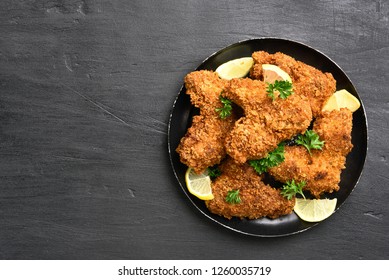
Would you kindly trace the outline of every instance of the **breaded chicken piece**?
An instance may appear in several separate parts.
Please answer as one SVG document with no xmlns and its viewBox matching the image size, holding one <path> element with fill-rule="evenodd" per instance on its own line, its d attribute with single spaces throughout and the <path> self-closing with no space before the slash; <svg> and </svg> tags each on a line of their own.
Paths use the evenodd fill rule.
<svg viewBox="0 0 389 280">
<path fill-rule="evenodd" d="M 298 182 L 305 181 L 306 185 L 303 189 L 308 191 L 318 199 L 322 193 L 331 193 L 339 190 L 340 176 L 342 171 L 345 167 L 346 157 L 351 150 L 353 146 L 351 142 L 352 118 L 352 113 L 347 109 L 342 109 L 339 111 L 324 112 L 314 122 L 313 130 L 318 134 L 321 140 L 324 140 L 324 145 L 322 150 L 312 150 L 312 157 L 308 152 L 304 146 L 285 146 L 285 160 L 279 165 L 270 169 L 269 172 L 276 180 L 283 182 L 293 179 Z"/>
<path fill-rule="evenodd" d="M 185 136 L 181 140 L 179 145 L 176 151 L 179 153 L 181 162 L 194 169 L 195 172 L 200 173 L 204 171 L 207 167 L 219 164 L 226 154 L 224 143 L 225 138 L 227 134 L 232 128 L 235 120 L 231 117 L 224 120 L 217 116 L 199 115 L 193 117 L 192 125 L 188 130 Z"/>
<path fill-rule="evenodd" d="M 220 100 L 220 94 L 225 87 L 227 81 L 220 79 L 216 73 L 211 71 L 202 70 L 189 73 L 185 78 L 186 93 L 190 95 L 191 103 L 200 109 L 200 115 L 193 117 L 192 124 L 185 135 L 181 140 L 176 150 L 180 156 L 181 162 L 194 169 L 195 172 L 200 173 L 204 171 L 207 167 L 217 164 L 225 157 L 226 153 L 224 145 L 224 140 L 227 134 L 231 129 L 234 123 L 235 119 L 233 115 L 225 119 L 221 119 L 215 109 L 223 106 Z"/>
<path fill-rule="evenodd" d="M 336 82 L 331 73 L 324 73 L 317 69 L 293 58 L 285 54 L 279 52 L 272 54 L 262 51 L 257 51 L 252 54 L 254 61 L 254 65 L 251 70 L 250 74 L 252 78 L 256 79 L 263 80 L 262 64 L 271 64 L 276 65 L 289 74 L 292 80 L 296 93 L 306 96 L 309 100 L 312 112 L 314 117 L 320 115 L 322 108 L 327 100 L 336 90 Z"/>
<path fill-rule="evenodd" d="M 307 97 L 297 94 L 293 94 L 285 99 L 277 98 L 273 101 L 268 95 L 266 91 L 266 85 L 263 81 L 247 79 L 232 79 L 222 94 L 222 95 L 241 107 L 244 112 L 244 116 L 237 121 L 234 127 L 227 136 L 225 144 L 227 152 L 233 159 L 239 163 L 243 163 L 248 160 L 264 158 L 271 151 L 275 149 L 279 143 L 305 131 L 309 126 L 312 119 L 312 115 Z"/>
<path fill-rule="evenodd" d="M 186 92 L 190 97 L 191 102 L 195 107 L 200 108 L 200 115 L 207 115 L 218 116 L 218 114 L 214 109 L 219 108 L 223 105 L 220 100 L 220 95 L 228 83 L 227 80 L 220 79 L 217 73 L 212 71 L 205 70 L 201 70 L 192 72 L 187 75 L 184 80 L 185 84 Z"/>
<path fill-rule="evenodd" d="M 314 123 L 313 130 L 317 132 L 320 138 L 326 141 L 322 152 L 327 152 L 332 153 L 339 154 L 343 156 L 347 156 L 351 151 L 353 147 L 351 141 L 352 123 L 353 117 L 352 113 L 349 109 L 345 108 L 341 108 L 340 110 L 334 110 L 329 112 L 325 111 L 316 119 Z"/>
<path fill-rule="evenodd" d="M 256 173 L 252 167 L 247 164 L 238 164 L 229 157 L 220 165 L 221 174 L 212 184 L 212 189 L 214 196 L 213 200 L 206 201 L 206 205 L 211 212 L 229 219 L 233 217 L 255 219 L 263 217 L 278 218 L 279 216 L 286 215 L 292 212 L 295 203 L 295 199 L 288 200 L 281 195 L 279 190 L 273 188 L 263 183 L 260 176 Z M 239 194 L 241 201 L 239 204 L 230 204 L 225 201 L 228 191 L 232 190 L 239 190 Z"/>
</svg>

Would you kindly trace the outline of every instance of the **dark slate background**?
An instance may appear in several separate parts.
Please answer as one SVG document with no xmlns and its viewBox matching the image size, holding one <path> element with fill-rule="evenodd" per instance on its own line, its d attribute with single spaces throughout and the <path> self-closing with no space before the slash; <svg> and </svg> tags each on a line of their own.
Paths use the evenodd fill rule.
<svg viewBox="0 0 389 280">
<path fill-rule="evenodd" d="M 22 1 L 4 0 L 0 2 L 0 259 L 292 259 L 387 259 L 389 255 L 388 219 L 389 187 L 388 129 L 389 119 L 389 2 L 382 0 L 373 1 L 353 0 L 329 1 L 228 1 L 60 0 Z M 202 60 L 214 52 L 235 42 L 256 37 L 280 37 L 305 43 L 325 53 L 339 64 L 354 83 L 365 106 L 368 120 L 369 148 L 364 171 L 357 187 L 338 212 L 321 224 L 301 234 L 279 238 L 258 238 L 246 236 L 225 229 L 204 218 L 189 202 L 173 176 L 167 152 L 167 127 L 170 111 L 186 74 L 196 68 Z"/>
</svg>

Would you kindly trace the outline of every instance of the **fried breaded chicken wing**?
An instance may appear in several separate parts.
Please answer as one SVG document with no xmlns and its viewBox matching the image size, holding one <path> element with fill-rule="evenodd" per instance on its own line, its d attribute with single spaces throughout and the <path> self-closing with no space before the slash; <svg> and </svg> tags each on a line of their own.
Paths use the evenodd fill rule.
<svg viewBox="0 0 389 280">
<path fill-rule="evenodd" d="M 234 123 L 232 117 L 225 120 L 217 116 L 206 116 L 200 115 L 193 117 L 192 125 L 180 142 L 177 151 L 179 153 L 181 162 L 194 169 L 195 172 L 200 173 L 204 171 L 207 167 L 219 164 L 226 154 L 224 143 L 225 136 L 231 129 Z"/>
<path fill-rule="evenodd" d="M 285 160 L 279 165 L 270 169 L 269 172 L 276 180 L 283 182 L 293 179 L 300 182 L 305 181 L 306 185 L 303 189 L 308 191 L 318 199 L 322 193 L 331 193 L 339 190 L 339 185 L 341 172 L 345 168 L 346 156 L 351 150 L 353 146 L 351 142 L 352 118 L 352 113 L 347 109 L 342 109 L 339 111 L 323 112 L 314 122 L 313 130 L 318 134 L 321 140 L 324 140 L 324 146 L 322 150 L 312 150 L 311 156 L 303 146 L 290 146 L 285 147 Z"/>
<path fill-rule="evenodd" d="M 345 108 L 341 108 L 340 110 L 327 111 L 323 111 L 321 115 L 315 120 L 313 128 L 318 134 L 325 142 L 323 152 L 335 153 L 343 156 L 347 156 L 350 151 L 352 150 L 353 146 L 351 142 L 352 122 L 353 117 L 352 113 L 349 109 Z"/>
<path fill-rule="evenodd" d="M 227 80 L 220 79 L 217 73 L 212 71 L 204 70 L 191 72 L 184 78 L 186 93 L 190 96 L 191 102 L 195 107 L 200 108 L 200 115 L 208 115 L 217 116 L 216 108 L 222 107 L 222 104 L 220 100 L 220 95 L 228 83 Z"/>
<path fill-rule="evenodd" d="M 278 98 L 272 100 L 266 91 L 266 85 L 263 81 L 247 79 L 233 79 L 223 92 L 222 95 L 241 107 L 244 112 L 244 116 L 237 121 L 231 132 L 227 135 L 225 144 L 227 152 L 233 159 L 239 163 L 243 163 L 252 159 L 260 159 L 266 156 L 267 153 L 275 149 L 280 142 L 290 138 L 297 134 L 304 132 L 310 125 L 312 118 L 312 113 L 307 98 L 301 95 L 293 94 L 284 99 Z"/>
<path fill-rule="evenodd" d="M 276 65 L 289 74 L 292 80 L 295 91 L 299 94 L 306 96 L 309 100 L 312 111 L 314 117 L 320 115 L 322 108 L 327 100 L 336 90 L 336 82 L 331 73 L 324 73 L 317 69 L 293 58 L 285 54 L 278 52 L 274 54 L 270 54 L 264 51 L 257 51 L 252 54 L 254 61 L 254 65 L 251 70 L 250 74 L 252 78 L 263 80 L 262 64 L 271 64 Z"/>
<path fill-rule="evenodd" d="M 194 169 L 195 172 L 200 173 L 204 171 L 207 167 L 217 164 L 225 157 L 226 153 L 224 145 L 224 140 L 227 134 L 231 129 L 234 123 L 235 119 L 233 115 L 225 119 L 221 119 L 215 109 L 222 107 L 219 97 L 227 82 L 227 81 L 220 79 L 216 73 L 211 71 L 202 70 L 189 73 L 185 78 L 185 82 L 186 92 L 190 97 L 192 104 L 200 109 L 200 115 L 193 117 L 192 124 L 185 135 L 181 140 L 176 150 L 180 156 L 181 162 Z"/>
<path fill-rule="evenodd" d="M 274 218 L 291 213 L 295 203 L 294 199 L 288 200 L 281 195 L 280 191 L 263 183 L 260 176 L 247 164 L 238 164 L 229 157 L 220 165 L 221 175 L 212 184 L 212 191 L 214 195 L 214 199 L 206 202 L 208 209 L 213 213 L 225 217 L 229 219 L 233 217 L 255 219 L 266 216 L 272 218 Z M 239 190 L 239 194 L 241 201 L 239 204 L 230 204 L 226 202 L 226 196 L 230 190 Z"/>
</svg>

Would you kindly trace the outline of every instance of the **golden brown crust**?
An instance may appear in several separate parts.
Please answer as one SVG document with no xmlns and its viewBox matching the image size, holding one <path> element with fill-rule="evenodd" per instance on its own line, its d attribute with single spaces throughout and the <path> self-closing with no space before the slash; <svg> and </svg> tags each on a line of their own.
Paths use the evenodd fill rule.
<svg viewBox="0 0 389 280">
<path fill-rule="evenodd" d="M 200 173 L 204 171 L 207 167 L 219 164 L 226 154 L 224 144 L 224 140 L 227 134 L 231 129 L 234 123 L 233 117 L 231 117 L 224 120 L 217 116 L 206 116 L 201 115 L 193 117 L 192 125 L 188 130 L 185 136 L 181 140 L 179 145 L 176 150 L 179 153 L 181 162 L 194 169 L 195 172 Z"/>
<path fill-rule="evenodd" d="M 212 213 L 223 216 L 229 219 L 233 217 L 255 219 L 263 217 L 277 218 L 283 215 L 286 215 L 292 212 L 295 203 L 295 199 L 288 200 L 281 195 L 279 190 L 273 188 L 263 183 L 260 176 L 247 164 L 238 164 L 229 157 L 220 167 L 222 174 L 212 184 L 212 191 L 214 195 L 215 199 L 206 202 L 207 207 Z M 242 202 L 238 204 L 230 204 L 225 201 L 227 195 L 230 190 L 239 190 L 239 194 Z"/>
<path fill-rule="evenodd" d="M 196 107 L 200 108 L 200 115 L 210 115 L 217 116 L 216 108 L 222 107 L 222 103 L 220 101 L 220 95 L 223 90 L 228 83 L 228 81 L 219 78 L 217 73 L 211 71 L 205 70 L 201 70 L 192 72 L 186 75 L 185 79 L 186 94 L 190 95 L 191 103 Z"/>
<path fill-rule="evenodd" d="M 351 142 L 352 120 L 352 113 L 349 109 L 341 108 L 340 110 L 326 111 L 322 112 L 320 116 L 316 119 L 314 123 L 313 130 L 317 132 L 321 139 L 325 141 L 324 149 L 322 150 L 334 153 L 338 153 L 345 156 L 351 151 L 353 146 Z"/>
<path fill-rule="evenodd" d="M 270 54 L 264 51 L 258 51 L 251 54 L 254 61 L 254 64 L 251 70 L 250 74 L 252 78 L 263 80 L 262 64 L 269 64 L 276 65 L 286 72 L 292 77 L 295 70 L 296 64 L 297 61 L 292 57 L 287 55 L 280 52 L 276 52 L 275 54 Z"/>
<path fill-rule="evenodd" d="M 351 138 L 352 120 L 352 113 L 346 109 L 322 113 L 321 109 L 325 102 L 335 91 L 336 83 L 331 74 L 322 72 L 291 57 L 282 53 L 271 54 L 260 51 L 253 53 L 254 65 L 250 73 L 252 78 L 226 80 L 220 79 L 216 72 L 205 70 L 191 72 L 185 78 L 186 93 L 190 96 L 192 104 L 200 110 L 200 115 L 194 116 L 191 126 L 177 148 L 181 161 L 198 173 L 202 172 L 208 167 L 222 162 L 221 167 L 222 175 L 212 182 L 212 189 L 215 199 L 205 202 L 211 212 L 229 219 L 233 217 L 254 219 L 266 216 L 274 218 L 291 213 L 296 199 L 288 200 L 282 196 L 279 190 L 265 184 L 262 179 L 246 161 L 265 157 L 267 153 L 275 149 L 280 142 L 291 138 L 297 134 L 305 132 L 314 118 L 313 130 L 326 142 L 322 150 L 313 150 L 311 156 L 303 146 L 285 146 L 285 161 L 278 166 L 272 168 L 268 171 L 277 180 L 284 182 L 291 180 L 307 182 L 305 189 L 317 197 L 326 192 L 330 193 L 339 189 L 340 175 L 345 166 L 346 157 L 352 148 Z M 266 92 L 267 85 L 263 82 L 262 63 L 277 65 L 291 76 L 294 94 L 285 99 L 277 98 L 273 101 Z M 235 114 L 223 120 L 215 109 L 224 107 L 220 100 L 220 95 L 230 100 L 243 109 L 243 116 L 238 120 Z M 241 204 L 230 204 L 225 201 L 228 191 L 239 189 Z"/>
<path fill-rule="evenodd" d="M 226 138 L 226 149 L 228 154 L 241 164 L 252 159 L 259 159 L 265 157 L 267 153 L 275 149 L 280 142 L 289 139 L 295 135 L 304 132 L 311 123 L 312 115 L 308 101 L 305 97 L 294 93 L 285 99 L 277 98 L 273 101 L 268 95 L 266 91 L 266 85 L 263 81 L 248 79 L 233 79 L 224 91 L 222 95 L 231 100 L 242 108 L 244 112 L 244 116 L 236 122 L 234 127 Z"/>
<path fill-rule="evenodd" d="M 269 173 L 279 181 L 284 182 L 293 179 L 299 182 L 304 181 L 307 183 L 304 189 L 310 192 L 314 196 L 318 198 L 325 192 L 330 193 L 339 190 L 340 175 L 345 166 L 347 154 L 351 151 L 352 147 L 351 139 L 352 119 L 352 113 L 347 109 L 342 109 L 339 111 L 323 112 L 323 114 L 317 118 L 314 124 L 313 129 L 325 143 L 322 150 L 313 150 L 311 156 L 303 146 L 297 146 L 285 147 L 285 161 L 276 167 L 271 168 Z"/>
<path fill-rule="evenodd" d="M 189 73 L 185 78 L 186 93 L 190 96 L 192 104 L 200 109 L 200 115 L 193 117 L 192 124 L 185 135 L 181 140 L 176 150 L 180 156 L 181 162 L 194 169 L 195 172 L 200 173 L 204 171 L 207 167 L 217 164 L 225 157 L 226 153 L 224 145 L 224 140 L 227 134 L 231 129 L 234 123 L 235 119 L 233 115 L 225 119 L 221 119 L 215 109 L 223 106 L 220 100 L 220 94 L 225 87 L 227 81 L 220 79 L 215 72 L 204 70 Z"/>
<path fill-rule="evenodd" d="M 263 80 L 262 64 L 271 64 L 276 65 L 289 74 L 292 80 L 296 92 L 307 97 L 309 101 L 314 118 L 315 117 L 321 114 L 321 110 L 327 100 L 336 90 L 336 82 L 331 73 L 324 73 L 317 69 L 293 58 L 285 54 L 279 52 L 272 54 L 263 51 L 253 52 L 252 56 L 254 60 L 254 64 L 249 75 L 255 79 Z"/>
</svg>

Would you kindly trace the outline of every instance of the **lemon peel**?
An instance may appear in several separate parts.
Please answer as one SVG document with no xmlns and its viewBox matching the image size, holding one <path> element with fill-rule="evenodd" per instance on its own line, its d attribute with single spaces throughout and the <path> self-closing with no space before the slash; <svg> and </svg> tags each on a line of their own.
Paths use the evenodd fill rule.
<svg viewBox="0 0 389 280">
<path fill-rule="evenodd" d="M 318 222 L 322 221 L 330 216 L 334 213 L 336 206 L 337 202 L 337 198 L 331 199 L 310 199 L 296 198 L 296 203 L 294 207 L 294 212 L 303 220 L 309 222 Z"/>
<path fill-rule="evenodd" d="M 193 169 L 192 168 L 188 168 L 185 174 L 185 179 L 187 188 L 190 193 L 195 196 L 202 200 L 212 200 L 214 197 L 212 193 L 211 182 L 210 176 L 208 175 L 208 171 L 206 171 L 200 174 L 195 173 Z"/>
<path fill-rule="evenodd" d="M 254 63 L 253 58 L 251 57 L 244 57 L 240 58 L 228 61 L 220 65 L 215 71 L 219 76 L 219 77 L 223 79 L 230 80 L 234 78 L 242 78 L 248 75 L 249 72 Z"/>
</svg>

